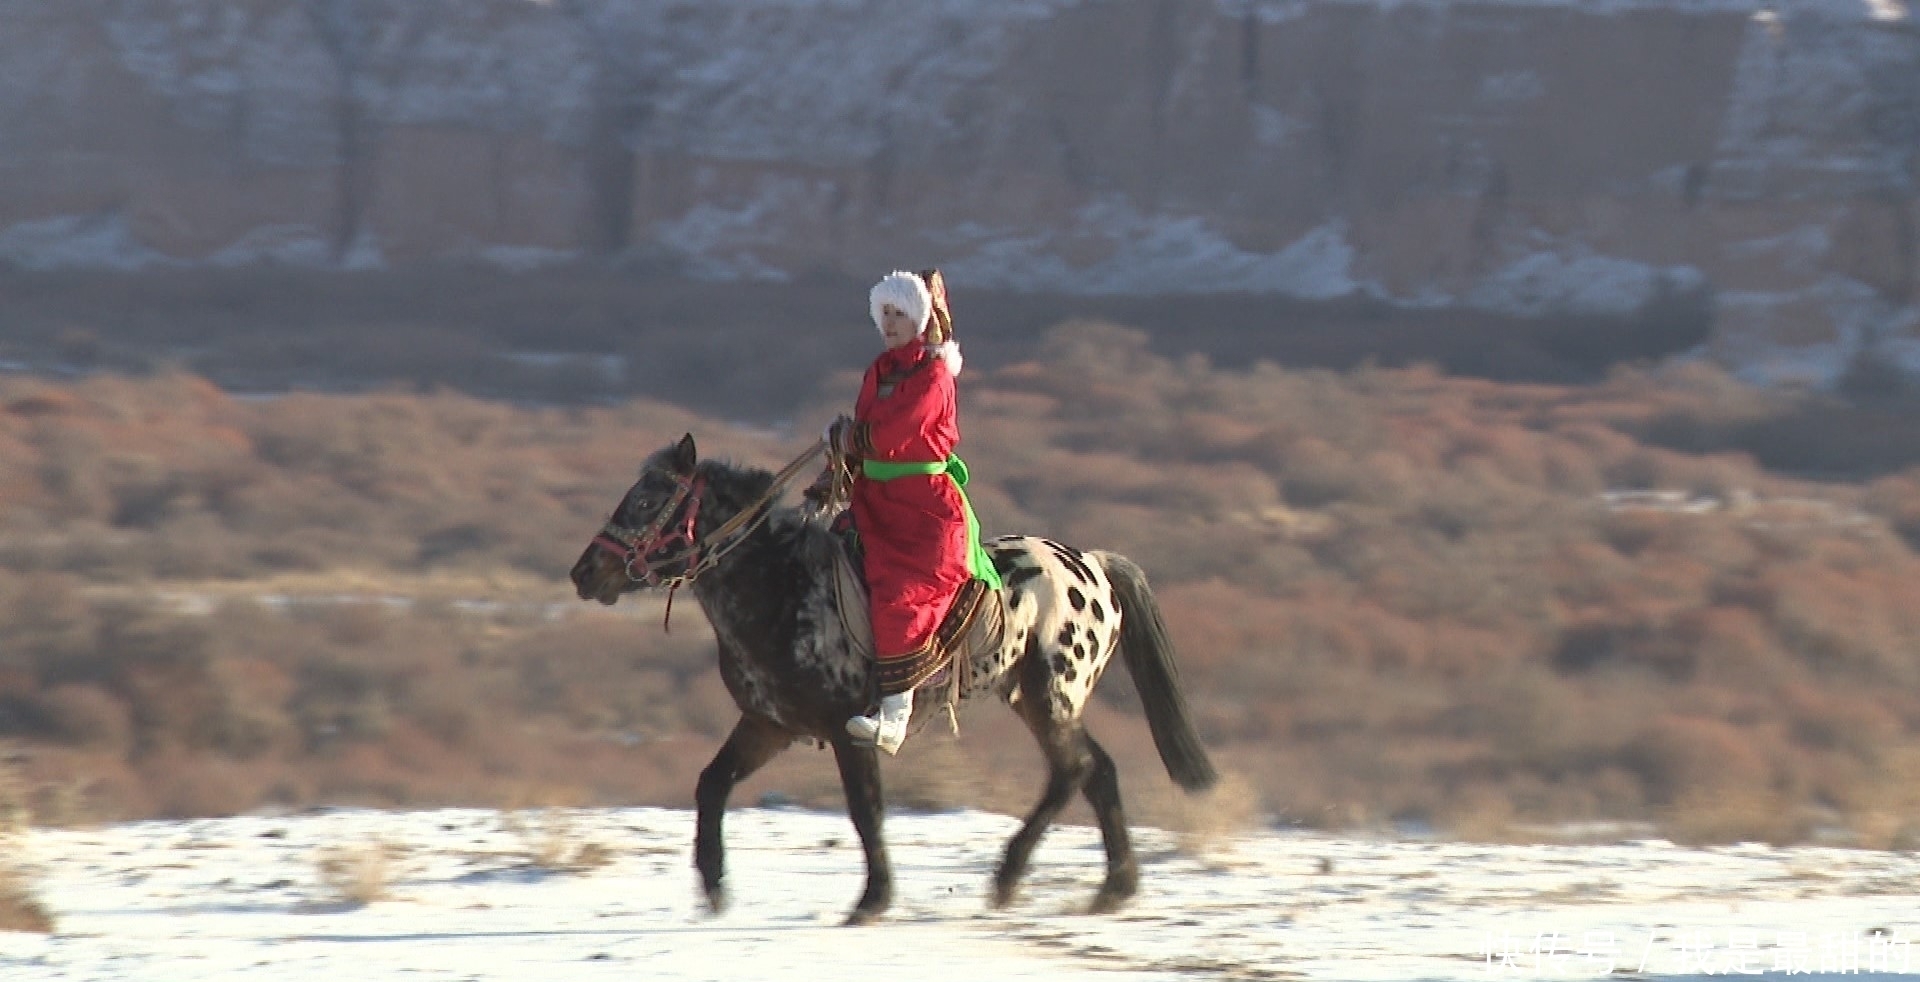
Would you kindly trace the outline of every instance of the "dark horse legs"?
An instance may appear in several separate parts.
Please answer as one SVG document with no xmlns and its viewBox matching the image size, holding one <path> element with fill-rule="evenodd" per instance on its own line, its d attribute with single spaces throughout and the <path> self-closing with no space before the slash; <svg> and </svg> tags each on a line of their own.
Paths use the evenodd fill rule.
<svg viewBox="0 0 1920 982">
<path fill-rule="evenodd" d="M 856 747 L 844 736 L 839 736 L 832 743 L 842 782 L 849 814 L 860 838 L 867 865 L 867 882 L 862 896 L 847 920 L 847 925 L 863 925 L 876 920 L 891 905 L 893 886 L 892 870 L 882 833 L 884 803 L 878 756 L 876 749 Z"/>
<path fill-rule="evenodd" d="M 1091 906 L 1091 912 L 1104 913 L 1116 909 L 1137 891 L 1139 872 L 1122 806 L 1116 767 L 1104 749 L 1088 735 L 1079 719 L 1058 723 L 1050 717 L 1043 687 L 1030 684 L 1015 709 L 1039 742 L 1048 764 L 1049 778 L 1043 795 L 1009 844 L 995 880 L 993 903 L 998 908 L 1011 902 L 1026 871 L 1034 848 L 1076 791 L 1083 791 L 1099 822 L 1107 861 L 1107 877 Z"/>
<path fill-rule="evenodd" d="M 1116 910 L 1138 890 L 1139 868 L 1133 850 L 1121 800 L 1116 766 L 1106 751 L 1081 728 L 1080 732 L 1092 756 L 1093 764 L 1083 789 L 1087 800 L 1095 812 L 1100 828 L 1107 861 L 1107 877 L 1090 908 L 1091 913 L 1107 913 Z"/>
<path fill-rule="evenodd" d="M 717 913 L 726 907 L 723 820 L 731 790 L 788 746 L 792 736 L 785 731 L 755 717 L 743 717 L 699 778 L 696 789 L 697 808 L 695 862 L 710 909 Z M 873 922 L 890 906 L 892 895 L 891 864 L 881 835 L 883 799 L 876 751 L 854 747 L 843 737 L 832 744 L 847 797 L 848 810 L 861 840 L 869 868 L 866 889 L 846 923 L 856 925 Z"/>
<path fill-rule="evenodd" d="M 769 724 L 753 717 L 743 716 L 719 751 L 700 775 L 696 788 L 697 815 L 695 847 L 695 862 L 710 909 L 717 913 L 725 908 L 723 820 L 728 798 L 733 788 L 788 746 L 791 736 Z"/>
</svg>

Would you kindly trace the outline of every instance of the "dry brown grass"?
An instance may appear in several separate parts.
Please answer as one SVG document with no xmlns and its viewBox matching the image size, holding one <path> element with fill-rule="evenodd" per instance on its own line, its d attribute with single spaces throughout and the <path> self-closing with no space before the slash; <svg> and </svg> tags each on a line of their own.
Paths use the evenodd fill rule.
<svg viewBox="0 0 1920 982">
<path fill-rule="evenodd" d="M 356 844 L 330 846 L 320 849 L 313 859 L 324 903 L 365 906 L 391 898 L 394 881 L 398 874 L 399 852 L 391 845 L 378 839 Z"/>
<path fill-rule="evenodd" d="M 604 843 L 585 837 L 573 809 L 553 807 L 504 811 L 501 817 L 502 826 L 520 843 L 519 853 L 527 866 L 538 870 L 563 873 L 585 873 L 610 865 L 616 858 L 612 849 Z"/>
<path fill-rule="evenodd" d="M 8 857 L 0 854 L 0 931 L 49 934 L 55 930 L 55 921 L 51 913 L 39 899 L 32 885 L 30 876 Z M 7 847 L 0 842 L 0 852 Z"/>
<path fill-rule="evenodd" d="M 0 761 L 0 842 L 8 842 L 25 833 L 32 823 L 31 791 L 20 760 L 16 759 Z"/>
<path fill-rule="evenodd" d="M 1659 825 L 1668 838 L 1684 846 L 1748 841 L 1787 845 L 1804 841 L 1815 826 L 1812 817 L 1804 810 L 1776 794 L 1750 787 L 1689 791 L 1660 815 Z"/>
<path fill-rule="evenodd" d="M 36 933 L 51 933 L 55 926 L 52 915 L 38 897 L 25 855 L 25 841 L 33 820 L 30 804 L 30 787 L 18 759 L 0 763 L 0 931 Z"/>
</svg>

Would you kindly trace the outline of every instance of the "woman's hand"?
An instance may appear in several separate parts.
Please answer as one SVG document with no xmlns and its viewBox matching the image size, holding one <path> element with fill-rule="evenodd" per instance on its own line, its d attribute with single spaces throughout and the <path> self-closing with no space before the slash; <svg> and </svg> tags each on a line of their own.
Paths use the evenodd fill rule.
<svg viewBox="0 0 1920 982">
<path fill-rule="evenodd" d="M 846 457 L 852 452 L 852 434 L 855 423 L 851 416 L 842 414 L 830 423 L 823 432 L 823 438 L 831 452 L 837 456 Z"/>
<path fill-rule="evenodd" d="M 857 461 L 874 455 L 868 424 L 843 414 L 834 420 L 826 429 L 823 436 L 832 454 L 843 461 Z"/>
</svg>

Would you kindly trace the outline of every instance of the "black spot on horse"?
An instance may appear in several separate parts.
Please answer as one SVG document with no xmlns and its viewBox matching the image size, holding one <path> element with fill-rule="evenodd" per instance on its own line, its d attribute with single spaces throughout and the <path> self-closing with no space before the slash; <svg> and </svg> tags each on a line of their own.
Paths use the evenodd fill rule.
<svg viewBox="0 0 1920 982">
<path fill-rule="evenodd" d="M 1094 628 L 1089 626 L 1086 631 L 1087 644 L 1091 648 L 1097 648 L 1099 644 L 1100 638 L 1099 632 Z"/>
<path fill-rule="evenodd" d="M 1074 643 L 1075 639 L 1075 630 L 1073 624 L 1068 624 L 1063 626 L 1057 642 L 1063 648 Z"/>
<path fill-rule="evenodd" d="M 1087 601 L 1083 592 L 1078 587 L 1070 587 L 1068 591 L 1068 599 L 1070 604 L 1076 612 L 1084 611 Z"/>
<path fill-rule="evenodd" d="M 1003 573 L 1003 582 L 1007 588 L 1016 590 L 1025 584 L 1043 575 L 1043 571 L 1037 567 L 1016 567 L 1009 573 Z"/>
<path fill-rule="evenodd" d="M 1091 600 L 1091 612 L 1094 619 L 1098 622 L 1104 622 L 1105 618 L 1105 608 L 1098 599 Z"/>
<path fill-rule="evenodd" d="M 990 555 L 991 561 L 995 569 L 1003 579 L 1010 575 L 1017 567 L 1021 553 L 1013 550 L 993 550 Z"/>
<path fill-rule="evenodd" d="M 1064 654 L 1056 654 L 1053 660 L 1053 672 L 1056 674 L 1064 674 L 1070 671 L 1070 667 Z"/>
<path fill-rule="evenodd" d="M 1019 606 L 1024 594 L 1020 592 L 1014 592 L 1007 598 L 1006 605 L 1009 611 L 1016 609 Z"/>
<path fill-rule="evenodd" d="M 1082 644 L 1076 643 L 1073 647 L 1073 658 L 1076 660 L 1083 660 L 1086 655 L 1086 649 Z"/>
<path fill-rule="evenodd" d="M 1063 676 L 1064 680 L 1069 683 L 1077 682 L 1078 674 L 1078 670 L 1070 666 L 1065 669 Z"/>
<path fill-rule="evenodd" d="M 1095 577 L 1080 551 L 1050 540 L 1043 540 L 1056 557 L 1068 568 L 1081 583 L 1090 585 L 1095 582 Z"/>
</svg>

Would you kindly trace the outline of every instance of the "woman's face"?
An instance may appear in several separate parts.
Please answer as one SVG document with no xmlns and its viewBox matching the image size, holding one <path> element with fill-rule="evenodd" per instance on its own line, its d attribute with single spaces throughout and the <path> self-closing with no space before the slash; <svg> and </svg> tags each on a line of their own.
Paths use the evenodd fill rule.
<svg viewBox="0 0 1920 982">
<path fill-rule="evenodd" d="M 918 326 L 912 318 L 891 304 L 882 304 L 880 329 L 888 349 L 897 348 L 912 341 L 918 337 Z"/>
</svg>

